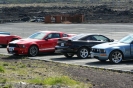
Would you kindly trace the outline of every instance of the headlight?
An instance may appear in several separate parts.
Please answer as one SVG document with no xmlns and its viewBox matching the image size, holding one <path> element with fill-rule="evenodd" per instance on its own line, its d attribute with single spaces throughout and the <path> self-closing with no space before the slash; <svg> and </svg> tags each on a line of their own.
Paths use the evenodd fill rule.
<svg viewBox="0 0 133 88">
<path fill-rule="evenodd" d="M 19 44 L 18 47 L 20 48 L 24 48 L 27 47 L 23 44 Z"/>
<path fill-rule="evenodd" d="M 105 49 L 100 49 L 92 48 L 91 50 L 92 52 L 101 53 L 106 53 Z"/>
<path fill-rule="evenodd" d="M 100 49 L 101 54 L 102 53 L 106 53 L 107 52 L 103 49 Z"/>
</svg>

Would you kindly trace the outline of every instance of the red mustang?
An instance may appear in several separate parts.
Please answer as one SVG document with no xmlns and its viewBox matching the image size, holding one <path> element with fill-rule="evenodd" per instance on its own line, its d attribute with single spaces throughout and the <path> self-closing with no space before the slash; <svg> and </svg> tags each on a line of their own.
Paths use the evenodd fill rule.
<svg viewBox="0 0 133 88">
<path fill-rule="evenodd" d="M 27 38 L 26 39 L 22 39 L 13 41 L 8 44 L 7 49 L 8 53 L 16 55 L 22 54 L 24 55 L 35 56 L 39 53 L 49 52 L 53 52 L 55 51 L 55 47 L 57 44 L 57 40 L 60 38 L 66 37 L 70 37 L 72 36 L 71 34 L 67 34 L 62 32 L 54 31 L 40 31 L 38 32 L 33 34 Z"/>
<path fill-rule="evenodd" d="M 14 40 L 22 39 L 20 38 L 22 37 L 15 35 L 11 35 L 10 33 L 6 32 L 0 32 L 0 44 L 2 47 L 6 47 L 8 43 Z"/>
</svg>

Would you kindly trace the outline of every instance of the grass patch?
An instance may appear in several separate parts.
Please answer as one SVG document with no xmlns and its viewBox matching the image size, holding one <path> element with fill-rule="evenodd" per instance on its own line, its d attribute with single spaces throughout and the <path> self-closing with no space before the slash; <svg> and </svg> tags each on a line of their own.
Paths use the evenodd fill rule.
<svg viewBox="0 0 133 88">
<path fill-rule="evenodd" d="M 0 83 L 6 83 L 7 81 L 8 80 L 4 78 L 0 78 Z"/>
<path fill-rule="evenodd" d="M 41 85 L 51 85 L 49 86 L 56 85 L 61 85 L 64 86 L 62 85 L 68 86 L 72 88 L 91 88 L 92 86 L 93 85 L 89 83 L 87 84 L 82 83 L 78 81 L 74 80 L 67 76 L 61 76 L 59 77 L 50 77 L 43 79 L 38 78 L 34 79 L 28 80 L 29 83 Z"/>
<path fill-rule="evenodd" d="M 80 83 L 72 79 L 67 76 L 62 76 L 60 77 L 49 77 L 45 79 L 41 79 L 37 78 L 38 79 L 32 79 L 28 81 L 31 83 L 37 84 L 48 85 L 55 85 L 59 84 L 70 85 L 75 85 Z"/>
<path fill-rule="evenodd" d="M 15 83 L 25 82 L 26 84 L 31 83 L 32 85 L 37 84 L 35 85 L 50 86 L 58 85 L 63 86 L 71 86 L 68 88 L 88 88 L 92 86 L 90 83 L 86 84 L 79 81 L 74 80 L 69 76 L 64 74 L 64 69 L 61 69 L 61 67 L 68 67 L 68 65 L 59 65 L 59 63 L 48 62 L 37 60 L 31 60 L 25 57 L 19 57 L 21 58 L 10 56 L 2 56 L 4 57 L 0 58 L 0 86 L 1 84 L 3 85 L 2 88 L 14 88 L 13 85 Z"/>
<path fill-rule="evenodd" d="M 71 85 L 75 85 L 80 83 L 72 79 L 67 76 L 62 76 L 60 77 L 50 77 L 45 79 L 44 82 L 45 85 L 53 85 L 60 84 Z"/>
<path fill-rule="evenodd" d="M 0 66 L 0 72 L 2 73 L 6 72 L 5 71 L 3 66 Z"/>
</svg>

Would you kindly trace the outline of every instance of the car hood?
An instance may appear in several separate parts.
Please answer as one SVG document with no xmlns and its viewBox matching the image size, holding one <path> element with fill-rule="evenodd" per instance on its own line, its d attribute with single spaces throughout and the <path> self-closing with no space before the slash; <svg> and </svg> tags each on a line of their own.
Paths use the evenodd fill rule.
<svg viewBox="0 0 133 88">
<path fill-rule="evenodd" d="M 23 39 L 15 40 L 9 43 L 20 44 L 27 44 L 28 43 L 40 41 L 41 40 L 35 39 L 31 39 L 25 38 L 27 39 Z"/>
<path fill-rule="evenodd" d="M 104 43 L 93 46 L 92 48 L 100 48 L 103 49 L 101 48 L 105 49 L 104 48 L 117 47 L 123 46 L 127 45 L 127 44 L 119 42 L 112 42 L 108 43 Z"/>
</svg>

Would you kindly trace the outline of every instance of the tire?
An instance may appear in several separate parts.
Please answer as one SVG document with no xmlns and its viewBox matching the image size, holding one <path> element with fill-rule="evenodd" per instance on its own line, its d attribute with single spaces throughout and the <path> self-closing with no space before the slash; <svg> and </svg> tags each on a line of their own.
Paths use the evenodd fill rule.
<svg viewBox="0 0 133 88">
<path fill-rule="evenodd" d="M 37 56 L 39 51 L 37 46 L 33 45 L 29 48 L 28 53 L 28 55 L 33 57 L 36 56 Z"/>
<path fill-rule="evenodd" d="M 89 54 L 90 56 L 90 51 L 85 47 L 83 47 L 79 49 L 77 55 L 78 57 L 83 59 L 88 58 Z"/>
<path fill-rule="evenodd" d="M 72 53 L 66 53 L 63 55 L 67 58 L 71 58 L 75 55 Z"/>
<path fill-rule="evenodd" d="M 116 51 L 112 51 L 109 57 L 109 59 L 111 62 L 116 64 L 121 62 L 123 59 L 123 54 L 118 50 L 114 50 Z"/>
</svg>

